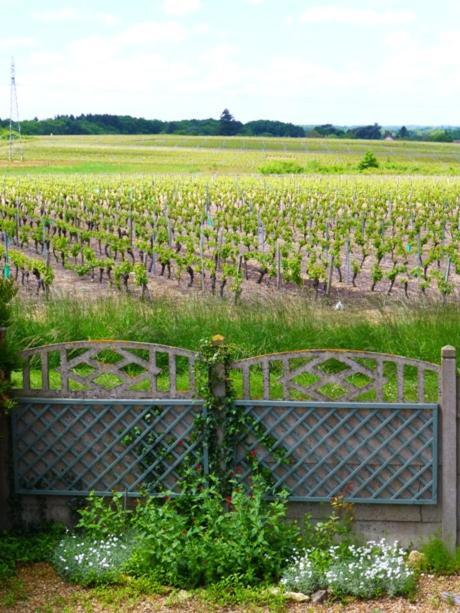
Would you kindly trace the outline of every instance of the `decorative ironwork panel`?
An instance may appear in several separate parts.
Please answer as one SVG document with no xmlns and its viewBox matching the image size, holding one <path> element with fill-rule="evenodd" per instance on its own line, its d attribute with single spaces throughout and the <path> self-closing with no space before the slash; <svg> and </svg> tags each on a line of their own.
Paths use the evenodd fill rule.
<svg viewBox="0 0 460 613">
<path fill-rule="evenodd" d="M 342 350 L 306 350 L 302 351 L 263 355 L 234 362 L 232 366 L 232 376 L 240 399 L 285 400 L 391 402 L 438 402 L 439 394 L 439 367 L 433 363 L 388 354 Z"/>
<path fill-rule="evenodd" d="M 185 349 L 147 343 L 98 340 L 100 341 L 85 341 L 48 345 L 26 350 L 22 354 L 24 361 L 21 380 L 17 392 L 20 397 L 28 396 L 78 398 L 193 398 L 196 392 L 195 379 L 195 369 L 196 353 Z"/>
<path fill-rule="evenodd" d="M 349 501 L 371 503 L 434 504 L 437 500 L 437 449 L 438 443 L 437 404 L 341 403 L 254 401 L 250 402 L 238 401 L 238 405 L 245 416 L 246 430 L 238 444 L 235 459 L 237 471 L 247 480 L 254 469 L 266 475 L 277 489 L 288 489 L 290 501 L 326 501 L 335 496 L 345 496 Z"/>
<path fill-rule="evenodd" d="M 191 466 L 207 472 L 207 450 L 203 440 L 196 440 L 193 434 L 195 418 L 206 410 L 201 401 L 162 400 L 148 401 L 95 400 L 23 399 L 12 413 L 15 489 L 18 494 L 51 494 L 86 495 L 91 491 L 107 495 L 115 491 L 121 491 L 133 497 L 145 490 L 155 495 L 166 490 L 174 493 L 186 467 Z"/>
</svg>

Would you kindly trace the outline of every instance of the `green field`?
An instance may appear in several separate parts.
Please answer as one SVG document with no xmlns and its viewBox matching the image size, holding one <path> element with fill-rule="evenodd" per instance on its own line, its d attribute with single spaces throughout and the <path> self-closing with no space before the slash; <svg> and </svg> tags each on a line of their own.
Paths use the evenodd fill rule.
<svg viewBox="0 0 460 613">
<path fill-rule="evenodd" d="M 12 249 L 13 265 L 28 275 L 43 259 L 41 226 L 37 202 L 43 200 L 53 225 L 51 266 L 56 273 L 48 310 L 30 308 L 30 299 L 37 291 L 34 277 L 23 287 L 14 320 L 25 310 L 32 318 L 19 332 L 14 326 L 15 344 L 24 347 L 60 339 L 101 337 L 150 338 L 150 331 L 156 329 L 154 341 L 196 347 L 200 338 L 219 332 L 244 349 L 251 329 L 264 343 L 252 342 L 248 353 L 320 346 L 337 346 L 389 351 L 437 361 L 441 345 L 450 343 L 460 347 L 458 336 L 458 230 L 458 177 L 460 173 L 460 144 L 313 139 L 195 137 L 156 135 L 152 136 L 68 136 L 29 137 L 24 140 L 25 162 L 7 162 L 7 141 L 0 141 L 0 176 L 4 178 L 2 193 L 10 202 L 21 202 L 20 247 L 26 249 L 26 258 Z M 111 248 L 114 270 L 124 265 L 126 244 L 116 236 L 114 228 L 127 229 L 128 208 L 135 217 L 136 239 L 135 259 L 139 262 L 139 248 L 150 256 L 166 248 L 174 269 L 171 279 L 148 273 L 152 302 L 138 304 L 141 313 L 149 313 L 145 320 L 136 312 L 132 329 L 127 324 L 134 308 L 107 278 L 99 284 L 91 275 L 95 268 L 76 260 L 81 232 L 93 237 L 84 254 L 89 263 L 102 257 L 94 232 Z M 265 240 L 271 248 L 281 235 L 285 251 L 279 262 L 287 281 L 274 302 L 273 249 L 266 252 L 268 273 L 259 287 L 254 278 L 243 279 L 242 306 L 235 307 L 231 280 L 240 274 L 241 241 L 252 238 L 252 264 L 257 263 L 258 222 L 265 223 Z M 214 237 L 221 223 L 230 251 L 225 257 L 226 271 L 218 270 L 217 278 L 231 275 L 221 302 L 226 315 L 216 321 L 213 317 L 220 311 L 208 285 L 201 288 L 198 246 L 201 220 L 208 197 L 216 223 L 205 229 L 205 255 L 224 245 Z M 119 329 L 106 329 L 104 310 L 100 305 L 87 319 L 69 314 L 58 299 L 55 308 L 67 316 L 55 319 L 53 301 L 73 290 L 79 298 L 76 309 L 85 308 L 88 297 L 100 298 L 110 312 L 110 321 L 123 321 Z M 325 282 L 328 262 L 324 258 L 329 248 L 344 261 L 345 284 L 333 270 L 334 296 L 315 302 L 311 278 Z M 304 174 L 281 178 L 260 175 L 260 167 L 272 160 L 294 160 L 304 168 Z M 203 298 L 184 328 L 194 339 L 182 337 L 179 322 L 166 315 L 187 298 L 194 306 L 197 293 Z M 395 281 L 391 306 L 398 321 L 412 311 L 416 322 L 403 332 L 380 315 L 379 307 L 387 305 L 390 279 Z M 296 290 L 290 275 L 303 227 L 299 214 L 307 215 L 308 240 L 301 248 L 314 259 L 303 257 Z M 355 288 L 346 282 L 345 236 L 351 239 L 351 261 L 360 271 Z M 171 237 L 158 236 L 156 247 L 147 245 L 155 215 L 164 231 L 171 219 Z M 17 232 L 17 208 L 6 205 L 2 225 L 12 236 Z M 378 157 L 379 168 L 359 173 L 358 163 L 369 149 Z M 196 273 L 194 288 L 188 289 L 182 259 L 189 256 Z M 331 324 L 332 335 L 315 335 L 312 314 Z M 438 311 L 441 296 L 451 302 L 448 320 L 453 323 L 446 334 L 442 332 L 445 314 Z M 65 224 L 58 215 L 63 193 L 72 194 L 70 209 L 66 204 Z M 253 318 L 261 300 L 270 323 Z M 346 305 L 344 316 L 330 308 L 340 297 Z M 140 295 L 131 272 L 130 294 L 135 303 Z M 168 251 L 176 237 L 183 246 L 180 254 Z M 122 300 L 108 306 L 109 292 L 117 291 Z M 301 330 L 284 320 L 291 316 L 305 323 Z M 377 330 L 377 336 L 359 327 L 361 319 Z M 277 220 L 281 201 L 285 211 L 279 235 Z M 55 232 L 58 225 L 70 233 L 67 241 Z M 411 278 L 409 296 L 404 296 L 403 287 L 407 276 Z M 93 214 L 96 224 L 90 231 L 79 223 L 87 224 Z M 166 309 L 155 322 L 151 309 Z M 376 292 L 370 291 L 373 274 L 378 280 Z M 82 213 L 81 206 L 90 201 L 93 208 Z M 425 275 L 420 275 L 420 257 L 426 267 Z M 57 260 L 66 253 L 66 269 Z M 362 213 L 366 219 L 366 240 L 363 234 Z M 295 292 L 300 301 L 294 306 L 290 301 Z M 436 320 L 436 325 L 428 329 L 425 323 Z M 383 252 L 382 275 L 377 276 Z M 357 322 L 350 319 L 357 306 Z M 68 331 L 69 323 L 75 322 L 76 330 Z M 414 340 L 415 346 L 406 346 L 406 339 Z M 169 320 L 173 326 L 163 338 Z M 102 217 L 95 214 L 107 205 Z M 167 196 L 168 210 L 161 204 Z M 324 264 L 319 278 L 316 268 Z M 150 175 L 158 175 L 153 185 Z M 234 231 L 240 224 L 242 235 Z M 103 223 L 113 228 L 107 232 Z"/>
<path fill-rule="evenodd" d="M 292 160 L 301 165 L 306 174 L 359 174 L 358 164 L 366 151 L 373 151 L 379 162 L 379 168 L 368 172 L 375 174 L 434 175 L 460 175 L 460 144 L 319 139 L 260 138 L 250 137 L 202 137 L 162 135 L 106 136 L 63 136 L 27 137 L 24 141 L 25 162 L 8 162 L 7 140 L 0 141 L 0 174 L 12 175 L 49 174 L 174 174 L 237 175 L 258 173 L 261 166 L 273 160 Z"/>
</svg>

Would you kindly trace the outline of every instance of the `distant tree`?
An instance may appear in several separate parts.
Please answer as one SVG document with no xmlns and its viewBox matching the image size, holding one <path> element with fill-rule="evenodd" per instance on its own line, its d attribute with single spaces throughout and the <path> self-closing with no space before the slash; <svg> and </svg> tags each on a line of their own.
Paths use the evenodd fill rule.
<svg viewBox="0 0 460 613">
<path fill-rule="evenodd" d="M 381 128 L 376 122 L 375 124 L 366 126 L 360 126 L 352 128 L 347 131 L 347 136 L 351 138 L 370 140 L 380 140 L 382 137 Z"/>
<path fill-rule="evenodd" d="M 287 123 L 278 121 L 266 120 L 255 120 L 245 124 L 241 134 L 252 136 L 266 136 L 289 137 L 297 138 L 297 137 L 305 137 L 305 131 L 301 126 L 297 126 L 291 123 Z"/>
<path fill-rule="evenodd" d="M 236 120 L 227 108 L 225 108 L 222 113 L 219 120 L 219 134 L 227 136 L 231 136 L 236 134 L 240 131 L 242 127 L 242 123 Z"/>
<path fill-rule="evenodd" d="M 367 151 L 358 165 L 358 168 L 360 171 L 365 170 L 371 168 L 378 168 L 379 166 L 378 160 L 372 152 L 368 151 L 368 153 Z"/>
<path fill-rule="evenodd" d="M 448 130 L 440 128 L 438 129 L 434 129 L 428 132 L 427 137 L 428 135 L 428 140 L 439 142 L 452 142 L 453 140 L 452 133 Z"/>
<path fill-rule="evenodd" d="M 409 136 L 409 130 L 405 127 L 407 126 L 402 126 L 398 132 L 397 134 L 397 138 L 400 139 L 407 139 Z"/>
<path fill-rule="evenodd" d="M 336 127 L 332 124 L 322 124 L 324 125 L 317 126 L 314 128 L 315 132 L 316 132 L 322 136 L 343 136 L 345 131 L 341 129 Z"/>
</svg>

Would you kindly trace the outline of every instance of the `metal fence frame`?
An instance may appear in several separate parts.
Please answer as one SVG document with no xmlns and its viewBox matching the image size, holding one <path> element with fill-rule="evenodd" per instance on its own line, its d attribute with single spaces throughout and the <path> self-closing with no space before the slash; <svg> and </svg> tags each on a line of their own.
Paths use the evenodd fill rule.
<svg viewBox="0 0 460 613">
<path fill-rule="evenodd" d="M 315 483 L 311 494 L 298 495 L 291 493 L 288 500 L 295 502 L 325 502 L 336 496 L 344 496 L 349 501 L 355 503 L 378 504 L 432 505 L 437 503 L 438 473 L 438 403 L 419 403 L 415 404 L 399 403 L 314 402 L 253 400 L 249 401 L 237 401 L 236 405 L 248 411 L 259 426 L 274 409 L 285 409 L 287 413 L 296 409 L 305 410 L 305 416 L 290 425 L 289 429 L 275 435 L 277 442 L 271 447 L 261 445 L 250 427 L 249 437 L 254 434 L 252 442 L 248 444 L 246 436 L 239 444 L 247 451 L 257 453 L 258 461 L 272 472 L 284 473 L 274 479 L 274 487 L 283 489 L 284 484 L 292 493 L 299 484 L 289 487 L 287 483 L 293 472 L 298 470 L 310 460 L 310 465 L 299 481 L 302 486 L 308 477 L 314 477 L 314 471 L 322 472 L 324 480 L 336 479 L 337 483 L 327 495 L 313 495 L 322 485 L 321 481 Z M 425 463 L 420 471 L 413 476 L 413 481 L 427 470 L 431 474 L 423 484 L 423 492 L 430 491 L 431 496 L 401 496 L 405 488 L 400 488 L 393 497 L 378 496 L 356 497 L 346 488 L 366 470 L 370 471 L 367 463 L 381 452 L 388 452 L 389 446 L 391 461 L 387 458 L 368 476 L 368 486 L 374 480 L 381 480 L 379 473 L 383 471 L 390 472 L 391 463 L 398 462 L 391 478 L 396 480 L 407 470 L 420 453 L 426 451 Z M 297 439 L 295 446 L 289 445 L 288 457 L 307 441 L 313 441 L 313 446 L 306 449 L 293 466 L 286 464 L 286 471 L 281 471 L 283 460 L 273 461 L 273 452 L 278 451 L 287 437 L 296 437 L 295 429 L 307 421 L 307 411 L 313 413 L 323 410 L 326 415 L 306 431 L 301 439 Z M 430 430 L 423 445 L 404 462 L 401 458 L 401 439 L 398 450 L 391 449 L 390 443 L 409 429 L 412 422 L 423 414 L 429 415 L 422 427 Z M 343 436 L 349 419 L 360 413 L 367 413 L 358 424 L 348 430 L 347 435 L 359 440 L 358 444 L 348 445 L 346 437 L 341 443 L 347 450 L 345 457 L 335 463 L 334 456 L 338 451 L 337 437 Z M 369 441 L 373 438 L 381 438 L 379 430 L 391 429 L 393 416 L 409 411 L 412 415 L 389 434 L 389 438 L 381 442 L 379 446 L 371 451 Z M 327 428 L 329 411 L 333 419 L 339 410 L 346 414 L 322 436 L 315 433 L 320 428 Z M 346 478 L 339 479 L 336 473 L 354 461 L 359 463 Z M 364 431 L 374 418 L 380 420 L 383 412 L 389 412 L 390 416 L 383 419 L 371 433 Z M 244 454 L 240 454 L 236 461 L 246 466 L 241 477 L 249 477 L 250 469 L 244 459 Z M 269 427 L 268 434 L 279 428 L 284 419 L 279 416 Z M 407 449 L 422 432 L 420 427 L 405 443 Z M 321 447 L 331 447 L 325 456 L 320 457 L 314 452 Z M 377 493 L 391 489 L 391 480 L 388 475 L 389 482 L 377 488 Z M 265 415 L 258 415 L 257 409 L 266 408 Z M 332 466 L 324 470 L 327 459 Z M 405 487 L 410 488 L 411 481 Z"/>
<path fill-rule="evenodd" d="M 149 495 L 164 495 L 166 490 L 171 497 L 179 494 L 165 485 L 166 479 L 175 472 L 179 465 L 195 451 L 199 456 L 204 474 L 208 474 L 208 449 L 205 441 L 188 439 L 194 430 L 193 407 L 205 418 L 207 413 L 206 404 L 198 400 L 161 399 L 157 400 L 137 399 L 130 401 L 126 399 L 102 399 L 22 398 L 13 412 L 11 421 L 13 446 L 12 447 L 15 493 L 25 495 L 70 496 L 86 496 L 92 491 L 99 495 L 109 496 L 115 491 L 121 491 L 128 497 L 140 497 L 143 493 L 141 487 L 151 475 L 156 466 L 152 465 L 136 478 L 133 489 L 124 480 L 136 466 L 132 459 L 138 447 L 153 428 L 164 425 L 164 419 L 167 411 L 184 407 L 184 415 L 178 410 L 171 424 L 172 429 L 164 428 L 155 444 L 150 444 L 148 451 L 154 453 L 160 445 L 166 444 L 168 451 L 175 459 L 157 481 L 160 491 L 150 488 Z M 76 455 L 71 445 L 61 442 L 62 448 L 58 451 L 50 449 L 57 444 L 57 436 L 51 437 L 44 449 L 33 449 L 41 440 L 47 437 L 51 428 L 63 425 L 58 416 L 44 424 L 37 405 L 49 410 L 76 407 L 72 420 L 66 424 L 60 438 L 64 441 L 65 437 L 83 416 L 87 407 L 104 409 L 109 414 L 115 406 L 118 415 L 108 422 L 102 431 Z M 87 476 L 92 477 L 94 484 L 111 479 L 110 487 L 92 487 L 64 489 L 24 487 L 24 480 L 34 472 L 34 461 L 44 461 L 46 455 L 51 456 L 52 462 L 48 462 L 47 471 L 54 470 L 56 466 L 66 464 L 60 475 L 54 476 L 54 482 L 63 482 L 75 466 L 80 467 L 82 481 Z M 118 449 L 116 458 L 109 463 L 104 462 L 104 454 L 92 454 L 91 445 L 105 445 L 104 453 L 114 455 L 113 451 L 137 424 L 144 425 L 144 429 L 122 450 Z M 147 426 L 141 421 L 149 410 L 163 406 L 166 410 Z M 185 414 L 189 414 L 189 422 L 180 433 L 180 439 L 174 429 Z M 95 416 L 78 435 L 82 438 L 103 417 Z M 23 424 L 25 411 L 34 412 L 34 420 L 30 425 Z M 43 429 L 34 437 L 32 429 L 39 420 Z M 139 414 L 128 424 L 125 417 L 135 412 Z M 122 427 L 121 431 L 109 434 L 109 429 L 118 425 Z M 117 473 L 123 462 L 131 460 L 129 466 Z M 32 433 L 31 443 L 25 444 L 25 438 Z M 71 462 L 63 462 L 70 454 Z M 102 467 L 102 474 L 94 472 Z M 30 456 L 29 460 L 25 459 L 26 454 Z M 166 439 L 173 436 L 173 440 Z"/>
</svg>

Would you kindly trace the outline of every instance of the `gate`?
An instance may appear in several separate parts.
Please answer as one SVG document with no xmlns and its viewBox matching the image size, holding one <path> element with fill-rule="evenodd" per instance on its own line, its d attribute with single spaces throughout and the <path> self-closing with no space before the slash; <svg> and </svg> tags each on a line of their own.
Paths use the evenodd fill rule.
<svg viewBox="0 0 460 613">
<path fill-rule="evenodd" d="M 326 501 L 335 496 L 344 496 L 353 503 L 432 504 L 437 503 L 439 367 L 431 363 L 390 355 L 369 352 L 316 350 L 266 355 L 238 361 L 233 364 L 232 374 L 236 387 L 242 391 L 237 404 L 245 414 L 246 431 L 241 435 L 236 453 L 236 466 L 247 479 L 254 467 L 270 476 L 276 488 L 286 488 L 290 494 L 290 500 L 308 502 Z"/>
<path fill-rule="evenodd" d="M 234 447 L 235 471 L 247 481 L 255 470 L 262 472 L 277 489 L 287 489 L 290 502 L 315 503 L 339 495 L 358 504 L 357 511 L 378 529 L 401 530 L 412 540 L 440 528 L 447 546 L 454 548 L 457 541 L 459 475 L 457 471 L 459 442 L 457 424 L 459 405 L 455 348 L 443 347 L 440 365 L 387 354 L 342 350 L 309 350 L 259 356 L 233 362 L 228 373 L 233 383 L 240 424 Z M 196 352 L 157 344 L 107 341 L 52 344 L 25 351 L 21 380 L 14 373 L 17 403 L 9 419 L 0 414 L 0 503 L 9 504 L 9 457 L 13 456 L 14 492 L 20 495 L 87 495 L 91 490 L 106 496 L 117 490 L 128 496 L 165 493 L 176 495 L 187 467 L 209 473 L 207 441 L 197 436 L 196 420 L 206 417 L 205 401 L 196 398 L 195 368 Z M 225 362 L 212 365 L 218 375 L 213 392 L 223 407 Z M 386 523 L 367 504 L 391 504 L 385 511 Z M 226 422 L 224 414 L 217 420 L 220 431 L 213 443 L 218 445 Z M 8 526 L 7 517 L 0 514 L 0 525 Z"/>
<path fill-rule="evenodd" d="M 255 467 L 266 474 L 277 489 L 287 489 L 291 501 L 317 502 L 341 495 L 356 503 L 431 504 L 437 503 L 439 367 L 431 363 L 390 355 L 366 352 L 316 350 L 259 356 L 232 363 L 231 374 L 239 396 L 236 403 L 244 416 L 245 427 L 235 448 L 235 467 L 247 480 Z M 25 351 L 21 388 L 17 393 L 18 405 L 12 413 L 13 456 L 16 494 L 87 495 L 91 490 L 108 496 L 114 489 L 136 497 L 146 490 L 153 494 L 167 490 L 175 494 L 184 467 L 198 465 L 208 472 L 207 442 L 194 437 L 195 420 L 206 412 L 203 400 L 196 400 L 195 370 L 196 352 L 148 343 L 97 341 L 49 345 Z"/>
<path fill-rule="evenodd" d="M 34 348 L 23 352 L 24 365 L 17 395 L 18 406 L 12 411 L 12 438 L 15 490 L 17 494 L 86 495 L 91 491 L 104 495 L 120 490 L 128 496 L 137 496 L 146 491 L 152 494 L 167 490 L 174 496 L 184 466 L 200 464 L 205 473 L 208 469 L 207 449 L 203 440 L 196 439 L 193 434 L 195 419 L 205 412 L 204 402 L 196 400 L 195 369 L 196 353 L 189 350 L 147 343 L 104 341 L 65 343 Z"/>
</svg>

